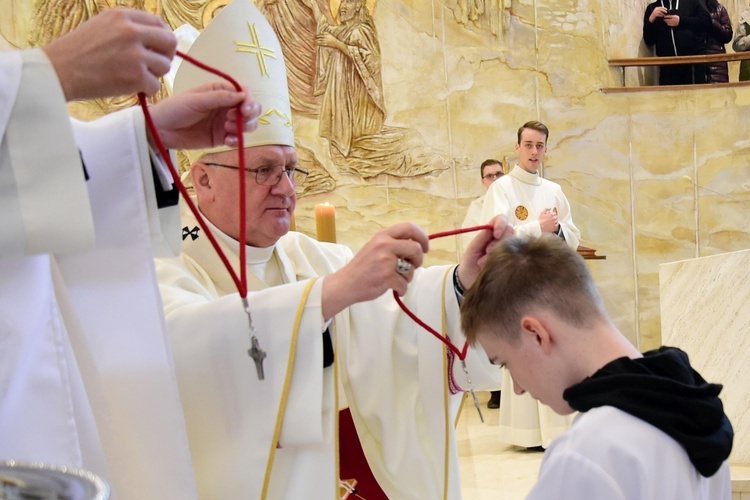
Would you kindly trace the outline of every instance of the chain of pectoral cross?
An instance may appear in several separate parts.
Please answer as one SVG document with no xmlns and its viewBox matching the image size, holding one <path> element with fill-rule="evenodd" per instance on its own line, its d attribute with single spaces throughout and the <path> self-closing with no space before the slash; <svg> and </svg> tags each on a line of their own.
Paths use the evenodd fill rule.
<svg viewBox="0 0 750 500">
<path fill-rule="evenodd" d="M 195 216 L 214 249 L 229 273 L 236 286 L 242 301 L 242 306 L 248 318 L 250 334 L 250 348 L 247 353 L 255 363 L 259 380 L 264 380 L 263 361 L 266 355 L 257 338 L 247 298 L 246 251 L 245 239 L 246 235 L 246 183 L 244 149 L 244 124 L 241 110 L 242 102 L 237 105 L 236 131 L 238 142 L 239 212 L 239 276 L 220 247 L 202 215 L 193 202 L 178 173 L 174 166 L 149 113 L 144 93 L 139 93 L 138 97 L 149 130 L 160 154 L 167 165 L 175 184 L 191 211 Z M 242 87 L 230 75 L 209 66 L 177 50 L 176 55 L 196 66 L 206 71 L 214 74 L 230 82 L 238 92 L 242 92 Z"/>
<path fill-rule="evenodd" d="M 463 348 L 459 350 L 457 346 L 451 342 L 450 338 L 441 334 L 422 320 L 408 308 L 394 290 L 393 295 L 400 308 L 414 321 L 420 326 L 440 341 L 445 344 L 447 348 L 457 356 L 460 361 L 469 386 L 469 390 L 481 421 L 484 422 L 483 417 L 466 364 L 465 360 L 468 350 L 468 341 L 465 342 Z M 487 229 L 492 231 L 493 225 L 487 224 L 478 226 L 446 231 L 431 234 L 428 236 L 429 240 Z"/>
</svg>

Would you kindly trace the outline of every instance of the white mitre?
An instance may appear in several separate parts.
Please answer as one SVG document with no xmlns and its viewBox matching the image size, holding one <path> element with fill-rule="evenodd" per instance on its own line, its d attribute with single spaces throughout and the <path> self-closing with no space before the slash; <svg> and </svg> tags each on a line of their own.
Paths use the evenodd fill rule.
<svg viewBox="0 0 750 500">
<path fill-rule="evenodd" d="M 234 0 L 221 10 L 197 37 L 187 51 L 188 55 L 231 76 L 239 83 L 246 86 L 263 108 L 256 131 L 244 133 L 244 147 L 267 145 L 284 145 L 294 147 L 294 139 L 285 63 L 280 44 L 272 28 L 263 15 L 250 0 Z M 173 93 L 177 94 L 204 83 L 216 81 L 219 77 L 195 66 L 187 61 L 181 61 L 174 77 Z M 192 164 L 206 154 L 237 149 L 224 146 L 209 149 L 186 151 Z M 181 36 L 181 46 L 188 45 L 191 36 Z"/>
</svg>

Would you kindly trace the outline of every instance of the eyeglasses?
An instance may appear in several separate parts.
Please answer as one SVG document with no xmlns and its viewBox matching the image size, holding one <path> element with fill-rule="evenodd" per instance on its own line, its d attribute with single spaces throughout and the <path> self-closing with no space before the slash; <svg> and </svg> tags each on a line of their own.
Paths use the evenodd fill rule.
<svg viewBox="0 0 750 500">
<path fill-rule="evenodd" d="M 273 186 L 277 185 L 284 173 L 286 175 L 294 186 L 303 183 L 309 173 L 308 171 L 297 167 L 287 167 L 275 166 L 271 167 L 266 166 L 255 169 L 245 168 L 246 172 L 255 174 L 256 183 L 260 185 Z M 236 166 L 216 163 L 204 162 L 205 165 L 215 166 L 234 169 L 240 169 Z"/>
<path fill-rule="evenodd" d="M 504 175 L 503 172 L 499 172 L 495 173 L 489 173 L 484 175 L 483 178 L 484 179 L 490 179 L 495 180 L 503 176 Z"/>
</svg>

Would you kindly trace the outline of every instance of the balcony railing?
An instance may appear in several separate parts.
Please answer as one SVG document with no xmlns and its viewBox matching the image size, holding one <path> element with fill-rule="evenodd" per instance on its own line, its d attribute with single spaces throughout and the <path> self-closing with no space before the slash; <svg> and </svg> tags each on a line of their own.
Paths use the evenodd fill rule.
<svg viewBox="0 0 750 500">
<path fill-rule="evenodd" d="M 734 87 L 750 85 L 750 81 L 719 83 L 676 85 L 667 85 L 663 86 L 655 85 L 626 86 L 625 77 L 625 69 L 629 67 L 639 67 L 690 64 L 703 64 L 715 62 L 729 62 L 750 59 L 750 51 L 724 54 L 658 57 L 625 58 L 608 60 L 610 67 L 618 67 L 622 69 L 621 81 L 622 87 L 614 87 L 602 88 L 601 92 L 608 93 L 635 92 L 663 90 L 679 90 L 705 88 Z"/>
</svg>

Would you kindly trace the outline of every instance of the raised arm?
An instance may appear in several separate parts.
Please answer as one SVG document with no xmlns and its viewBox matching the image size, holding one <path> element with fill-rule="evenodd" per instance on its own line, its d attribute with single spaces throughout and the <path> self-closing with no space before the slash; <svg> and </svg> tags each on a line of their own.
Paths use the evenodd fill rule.
<svg viewBox="0 0 750 500">
<path fill-rule="evenodd" d="M 159 78 L 168 72 L 176 49 L 176 38 L 168 27 L 159 17 L 137 10 L 115 8 L 106 10 L 44 47 L 44 51 L 54 67 L 67 100 L 88 99 L 145 92 L 148 96 L 155 94 L 160 88 Z"/>
</svg>

